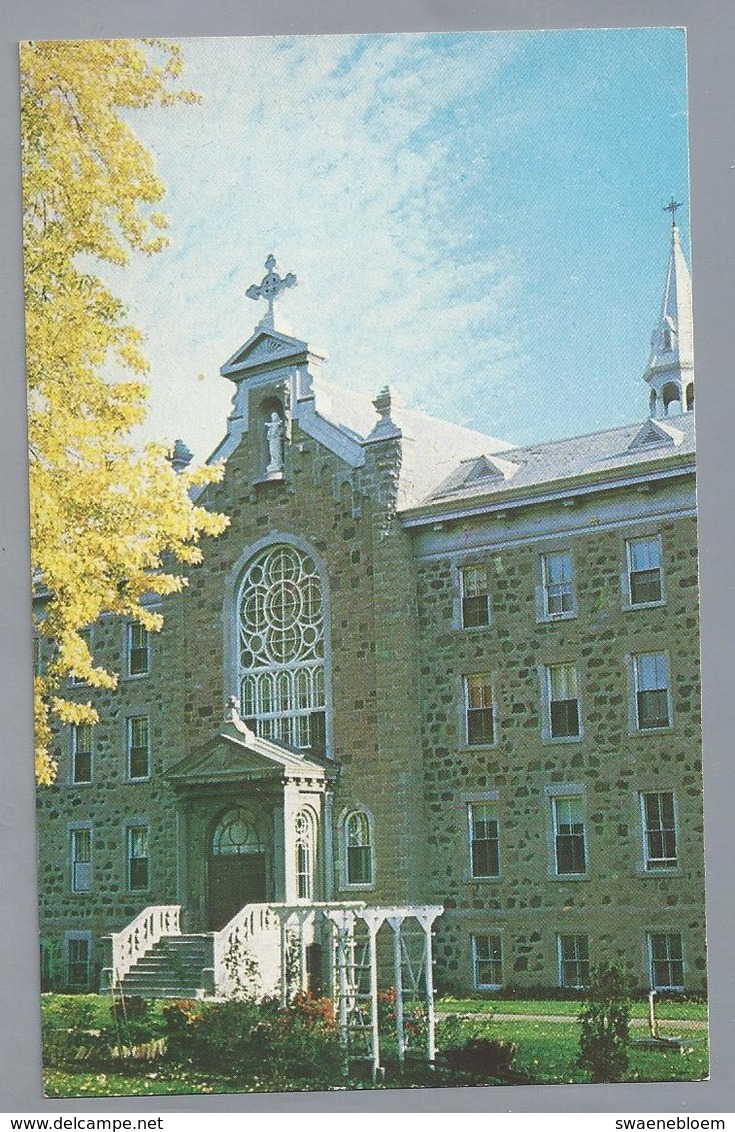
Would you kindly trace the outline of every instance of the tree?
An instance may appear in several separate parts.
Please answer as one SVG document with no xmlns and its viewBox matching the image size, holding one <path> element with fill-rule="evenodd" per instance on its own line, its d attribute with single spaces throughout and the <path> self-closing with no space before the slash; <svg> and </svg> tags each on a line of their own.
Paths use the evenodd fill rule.
<svg viewBox="0 0 735 1132">
<path fill-rule="evenodd" d="M 201 560 L 200 537 L 220 533 L 228 521 L 191 501 L 191 487 L 218 480 L 222 469 L 212 467 L 176 474 L 164 445 L 132 446 L 129 431 L 144 418 L 147 389 L 138 377 L 147 371 L 140 332 L 127 323 L 125 307 L 99 275 L 104 262 L 123 267 L 134 253 L 153 254 L 166 245 L 165 218 L 154 208 L 165 192 L 150 154 L 136 137 L 127 120 L 147 107 L 195 101 L 194 95 L 176 89 L 182 63 L 178 47 L 162 41 L 29 42 L 21 47 L 21 100 L 27 374 L 33 591 L 44 607 L 34 627 L 51 659 L 35 683 L 36 767 L 39 783 L 52 782 L 56 771 L 49 747 L 53 719 L 68 723 L 95 722 L 93 706 L 69 701 L 60 692 L 69 675 L 95 687 L 115 687 L 117 675 L 95 665 L 82 631 L 105 612 L 130 618 L 152 631 L 160 629 L 162 619 L 142 602 L 144 595 L 173 593 L 186 583 L 176 568 Z"/>
<path fill-rule="evenodd" d="M 621 1080 L 628 1066 L 630 1007 L 627 984 L 623 973 L 613 964 L 602 963 L 594 972 L 587 1000 L 580 1015 L 581 1026 L 579 1064 L 581 1068 L 589 1072 L 593 1082 L 609 1082 Z"/>
</svg>

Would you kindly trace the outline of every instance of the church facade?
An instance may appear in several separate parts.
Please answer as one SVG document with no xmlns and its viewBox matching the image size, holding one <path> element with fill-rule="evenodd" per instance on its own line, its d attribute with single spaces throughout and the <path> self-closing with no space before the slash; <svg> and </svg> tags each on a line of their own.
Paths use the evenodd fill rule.
<svg viewBox="0 0 735 1132">
<path fill-rule="evenodd" d="M 109 617 L 90 627 L 94 660 L 122 674 L 117 689 L 92 693 L 100 723 L 69 728 L 57 735 L 58 779 L 39 793 L 39 869 L 43 973 L 47 986 L 98 987 L 130 923 L 137 938 L 158 916 L 157 932 L 215 941 L 247 908 L 285 908 L 303 924 L 314 909 L 383 909 L 383 917 L 415 914 L 433 939 L 434 981 L 441 990 L 584 987 L 595 963 L 609 958 L 625 966 L 635 986 L 702 993 L 706 981 L 692 341 L 689 278 L 674 224 L 663 304 L 646 373 L 650 417 L 629 427 L 523 448 L 396 406 L 387 388 L 371 401 L 325 380 L 322 357 L 276 327 L 273 302 L 294 277 L 281 279 L 270 256 L 263 284 L 250 291 L 269 302 L 266 317 L 220 372 L 236 387 L 227 432 L 211 460 L 226 462 L 223 480 L 204 489 L 199 502 L 231 517 L 182 592 L 160 601 L 165 626 L 158 635 Z M 312 988 L 325 989 L 319 929 L 311 925 L 304 956 Z M 284 969 L 283 940 L 269 935 L 276 969 Z M 190 455 L 178 442 L 172 460 L 183 468 Z M 91 698 L 81 684 L 68 695 Z"/>
</svg>

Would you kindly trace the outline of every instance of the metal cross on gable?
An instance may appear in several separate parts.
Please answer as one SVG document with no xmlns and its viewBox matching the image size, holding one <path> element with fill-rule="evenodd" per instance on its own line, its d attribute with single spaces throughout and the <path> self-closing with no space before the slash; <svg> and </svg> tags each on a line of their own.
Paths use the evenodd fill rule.
<svg viewBox="0 0 735 1132">
<path fill-rule="evenodd" d="M 672 226 L 676 226 L 676 211 L 682 206 L 682 202 L 676 202 L 672 196 L 668 205 L 664 206 L 663 210 L 671 212 L 672 216 Z"/>
<path fill-rule="evenodd" d="M 289 272 L 285 277 L 281 278 L 276 269 L 276 261 L 274 255 L 270 254 L 265 262 L 266 274 L 259 285 L 254 284 L 249 287 L 246 292 L 247 297 L 254 300 L 264 298 L 268 304 L 268 310 L 261 323 L 274 328 L 274 302 L 284 290 L 296 285 L 297 281 L 295 274 Z"/>
</svg>

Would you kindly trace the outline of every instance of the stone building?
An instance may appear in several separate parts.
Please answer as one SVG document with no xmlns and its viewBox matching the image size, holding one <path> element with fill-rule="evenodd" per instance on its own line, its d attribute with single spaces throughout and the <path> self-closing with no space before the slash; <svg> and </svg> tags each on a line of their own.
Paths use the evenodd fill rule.
<svg viewBox="0 0 735 1132">
<path fill-rule="evenodd" d="M 198 501 L 230 516 L 228 531 L 210 544 L 186 591 L 162 601 L 165 626 L 159 635 L 109 617 L 89 630 L 93 656 L 122 675 L 117 690 L 93 693 L 101 722 L 59 733 L 59 780 L 38 797 L 42 957 L 46 982 L 71 987 L 96 986 L 103 967 L 130 981 L 140 958 L 171 936 L 188 942 L 183 991 L 223 988 L 215 969 L 223 930 L 239 922 L 273 989 L 285 971 L 288 925 L 299 925 L 305 985 L 327 989 L 336 969 L 324 955 L 339 916 L 362 915 L 373 947 L 382 925 L 414 918 L 425 944 L 434 930 L 434 981 L 444 988 L 579 987 L 587 983 L 591 964 L 610 957 L 624 964 L 637 985 L 702 992 L 705 976 L 696 514 L 690 281 L 674 223 L 664 298 L 644 379 L 650 389 L 649 418 L 627 427 L 521 448 L 396 405 L 386 388 L 372 402 L 324 378 L 322 357 L 276 327 L 273 302 L 294 277 L 279 278 L 271 256 L 263 283 L 248 294 L 268 301 L 267 315 L 220 372 L 236 387 L 225 437 L 210 459 L 227 464 L 222 483 L 207 487 Z M 178 442 L 172 460 L 183 468 L 190 455 Z"/>
</svg>

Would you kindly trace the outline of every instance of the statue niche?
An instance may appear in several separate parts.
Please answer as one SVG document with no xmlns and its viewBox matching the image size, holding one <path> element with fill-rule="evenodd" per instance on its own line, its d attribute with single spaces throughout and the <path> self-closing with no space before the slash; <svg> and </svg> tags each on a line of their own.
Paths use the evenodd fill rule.
<svg viewBox="0 0 735 1132">
<path fill-rule="evenodd" d="M 284 471 L 284 463 L 286 432 L 283 407 L 278 398 L 270 397 L 261 403 L 258 413 L 258 441 L 260 472 L 263 477 L 281 477 Z"/>
</svg>

